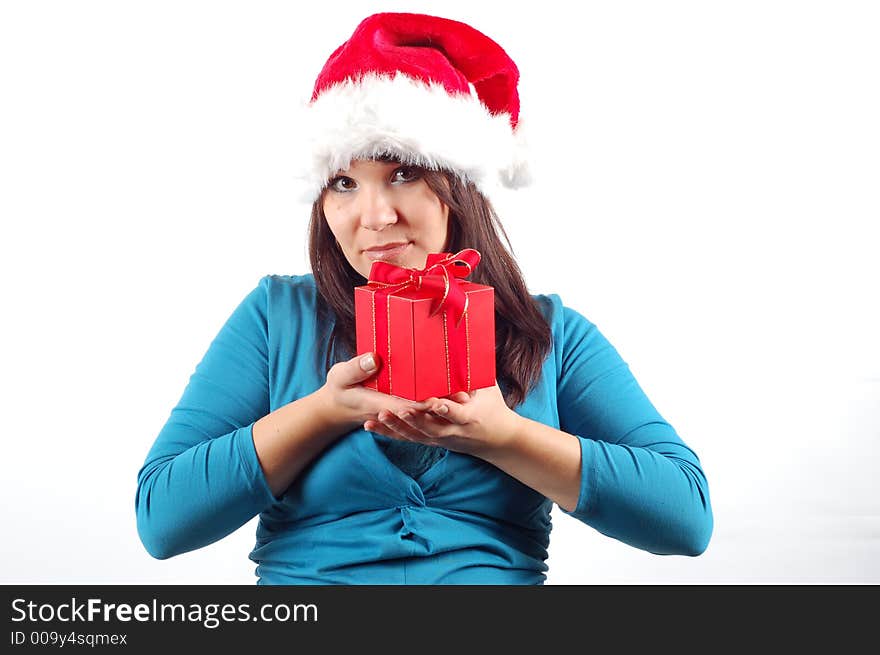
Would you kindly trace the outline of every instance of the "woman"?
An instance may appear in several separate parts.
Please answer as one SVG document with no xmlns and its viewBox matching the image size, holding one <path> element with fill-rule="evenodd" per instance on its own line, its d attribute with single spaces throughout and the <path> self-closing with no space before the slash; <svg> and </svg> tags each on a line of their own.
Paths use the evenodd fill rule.
<svg viewBox="0 0 880 655">
<path fill-rule="evenodd" d="M 209 347 L 139 472 L 136 504 L 139 534 L 149 553 L 161 559 L 213 543 L 259 514 L 258 540 L 251 554 L 260 584 L 432 584 L 445 583 L 538 584 L 544 582 L 552 504 L 610 537 L 653 553 L 695 555 L 706 549 L 713 526 L 708 487 L 698 459 L 647 399 L 618 353 L 585 317 L 564 305 L 557 294 L 530 296 L 519 269 L 500 239 L 504 232 L 490 201 L 499 183 L 513 188 L 527 182 L 518 135 L 517 68 L 497 43 L 463 23 L 414 14 L 377 14 L 362 21 L 350 39 L 333 53 L 319 76 L 303 125 L 310 169 L 302 174 L 313 206 L 309 234 L 312 275 L 265 277 L 238 307 Z M 375 260 L 421 269 L 429 253 L 457 252 L 466 247 L 479 251 L 483 258 L 470 279 L 495 289 L 497 383 L 491 387 L 413 403 L 361 385 L 383 365 L 377 352 L 355 356 L 353 287 L 364 284 Z"/>
</svg>

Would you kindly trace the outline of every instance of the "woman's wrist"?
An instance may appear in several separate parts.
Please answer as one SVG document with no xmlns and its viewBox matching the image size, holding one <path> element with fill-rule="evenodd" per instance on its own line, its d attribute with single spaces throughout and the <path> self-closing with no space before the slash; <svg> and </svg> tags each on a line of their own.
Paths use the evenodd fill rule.
<svg viewBox="0 0 880 655">
<path fill-rule="evenodd" d="M 501 414 L 496 421 L 487 426 L 482 436 L 478 441 L 479 445 L 471 454 L 492 463 L 513 447 L 517 438 L 521 434 L 524 418 L 509 408 Z"/>
<path fill-rule="evenodd" d="M 357 427 L 360 423 L 359 417 L 346 415 L 345 407 L 335 401 L 329 388 L 325 385 L 306 397 L 317 422 L 324 427 L 326 432 L 340 435 L 348 432 Z"/>
<path fill-rule="evenodd" d="M 581 473 L 581 448 L 579 439 L 573 435 L 515 414 L 504 428 L 503 437 L 492 441 L 490 446 L 478 456 L 534 489 L 542 493 L 568 511 L 573 511 L 578 503 Z"/>
<path fill-rule="evenodd" d="M 292 482 L 306 465 L 319 455 L 321 451 L 336 440 L 343 432 L 334 412 L 323 394 L 315 392 L 278 408 L 254 423 L 252 434 L 258 460 L 263 470 L 267 483 L 275 496 L 279 496 Z"/>
</svg>

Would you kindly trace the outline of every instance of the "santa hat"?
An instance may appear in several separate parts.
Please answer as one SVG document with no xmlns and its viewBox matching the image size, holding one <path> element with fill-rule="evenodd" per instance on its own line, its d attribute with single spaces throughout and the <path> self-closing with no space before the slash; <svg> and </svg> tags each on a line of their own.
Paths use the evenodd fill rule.
<svg viewBox="0 0 880 655">
<path fill-rule="evenodd" d="M 347 41 L 334 51 L 317 77 L 312 95 L 296 125 L 306 151 L 297 155 L 306 166 L 296 175 L 304 185 L 303 194 L 307 203 L 315 200 L 330 179 L 354 160 L 390 155 L 412 165 L 452 171 L 465 181 L 472 181 L 488 199 L 500 188 L 525 186 L 529 180 L 519 122 L 518 68 L 499 44 L 465 23 L 432 16 L 404 13 L 378 13 L 363 20 Z"/>
</svg>

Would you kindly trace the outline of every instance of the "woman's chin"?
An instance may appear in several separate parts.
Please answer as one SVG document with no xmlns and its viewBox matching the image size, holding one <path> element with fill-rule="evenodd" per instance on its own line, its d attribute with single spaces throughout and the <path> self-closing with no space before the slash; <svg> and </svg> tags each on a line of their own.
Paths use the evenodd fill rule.
<svg viewBox="0 0 880 655">
<path fill-rule="evenodd" d="M 368 275 L 374 262 L 380 261 L 389 263 L 404 268 L 414 268 L 419 269 L 424 267 L 426 260 L 426 256 L 422 253 L 414 248 L 411 242 L 403 248 L 377 252 L 365 253 L 364 264 Z"/>
</svg>

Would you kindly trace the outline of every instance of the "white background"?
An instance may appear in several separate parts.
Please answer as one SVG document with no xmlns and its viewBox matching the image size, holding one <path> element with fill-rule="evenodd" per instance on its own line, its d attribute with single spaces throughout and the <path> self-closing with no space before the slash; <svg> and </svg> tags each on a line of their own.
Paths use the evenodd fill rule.
<svg viewBox="0 0 880 655">
<path fill-rule="evenodd" d="M 880 323 L 876 227 L 880 213 L 880 13 L 873 2 L 539 2 L 336 2 L 328 3 L 260 2 L 4 2 L 0 7 L 0 212 L 2 220 L 2 433 L 0 499 L 0 583 L 254 583 L 254 564 L 248 560 L 257 520 L 215 545 L 165 561 L 152 560 L 137 539 L 134 504 L 137 471 L 208 344 L 232 310 L 263 274 L 308 273 L 304 236 L 309 210 L 293 196 L 293 109 L 308 96 L 321 64 L 367 14 L 382 10 L 422 11 L 466 21 L 499 41 L 521 67 L 522 120 L 531 138 L 536 184 L 498 205 L 532 293 L 555 293 L 598 325 L 625 358 L 650 398 L 699 456 L 709 479 L 715 518 L 713 542 L 700 558 L 662 557 L 634 550 L 555 510 L 548 583 L 880 583 Z"/>
</svg>

